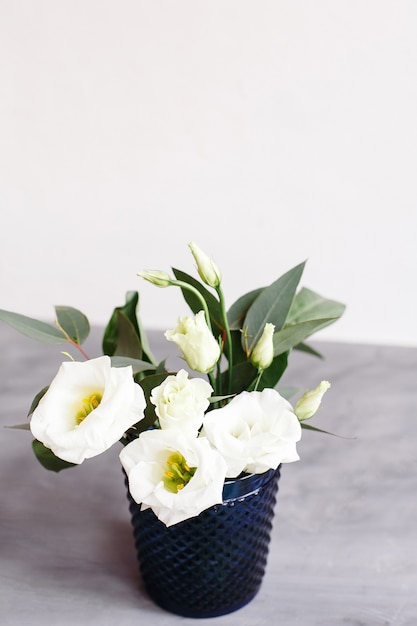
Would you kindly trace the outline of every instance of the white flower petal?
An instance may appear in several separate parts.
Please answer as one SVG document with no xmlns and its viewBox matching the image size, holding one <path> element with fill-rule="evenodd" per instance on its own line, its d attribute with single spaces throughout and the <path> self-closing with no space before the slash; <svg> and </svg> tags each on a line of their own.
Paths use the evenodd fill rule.
<svg viewBox="0 0 417 626">
<path fill-rule="evenodd" d="M 209 405 L 209 398 L 213 391 L 211 385 L 206 381 L 199 378 L 189 379 L 188 374 L 185 370 L 181 370 L 175 375 L 171 375 L 166 378 L 162 384 L 152 390 L 151 397 L 151 401 L 155 406 L 155 412 L 159 419 L 160 425 L 162 429 L 174 428 L 179 428 L 184 432 L 189 432 L 196 436 L 198 430 L 201 426 L 205 411 Z"/>
<path fill-rule="evenodd" d="M 296 443 L 301 437 L 301 427 L 291 405 L 276 390 L 266 389 L 261 392 L 243 392 L 233 398 L 229 404 L 206 414 L 203 424 L 203 433 L 214 447 L 220 452 L 227 462 L 227 477 L 237 477 L 242 471 L 260 473 L 272 468 L 276 469 L 280 463 L 292 462 L 300 459 L 296 450 Z"/>
<path fill-rule="evenodd" d="M 40 401 L 32 416 L 30 425 L 33 436 L 40 441 L 58 457 L 69 462 L 78 464 L 107 450 L 122 437 L 126 430 L 143 418 L 146 404 L 142 388 L 134 382 L 131 367 L 113 368 L 109 356 L 104 356 L 84 362 L 66 362 L 62 364 L 47 392 Z M 83 406 L 83 400 L 94 394 L 102 397 L 99 403 L 81 422 L 77 424 L 77 414 Z"/>
<path fill-rule="evenodd" d="M 184 435 L 176 429 L 162 430 L 144 431 L 138 438 L 127 445 L 120 454 L 120 459 L 128 477 L 130 493 L 135 501 L 142 504 L 142 508 L 151 508 L 159 519 L 168 526 L 198 515 L 204 510 L 215 504 L 222 502 L 222 494 L 226 470 L 225 462 L 218 452 L 212 448 L 206 438 Z M 163 481 L 167 461 L 173 453 L 179 452 L 185 459 L 188 465 L 196 468 L 195 473 L 184 488 L 175 493 L 166 488 Z"/>
</svg>

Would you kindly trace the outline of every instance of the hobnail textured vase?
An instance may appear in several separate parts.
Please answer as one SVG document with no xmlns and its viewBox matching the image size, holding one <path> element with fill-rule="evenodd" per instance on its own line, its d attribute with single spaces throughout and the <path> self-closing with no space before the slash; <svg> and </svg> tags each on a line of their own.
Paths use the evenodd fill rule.
<svg viewBox="0 0 417 626">
<path fill-rule="evenodd" d="M 258 592 L 265 572 L 280 472 L 279 468 L 262 474 L 245 475 L 225 482 L 223 493 L 223 504 L 214 506 L 204 511 L 198 516 L 169 527 L 160 522 L 150 508 L 142 511 L 129 495 L 130 509 L 139 564 L 146 590 L 154 602 L 167 611 L 187 617 L 201 618 L 218 616 L 233 612 L 249 603 Z"/>
</svg>

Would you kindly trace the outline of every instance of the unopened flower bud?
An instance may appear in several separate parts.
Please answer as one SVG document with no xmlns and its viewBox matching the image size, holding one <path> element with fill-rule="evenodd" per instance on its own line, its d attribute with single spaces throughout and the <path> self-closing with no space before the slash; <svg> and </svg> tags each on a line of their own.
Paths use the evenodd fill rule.
<svg viewBox="0 0 417 626">
<path fill-rule="evenodd" d="M 204 373 L 210 372 L 215 366 L 221 355 L 220 347 L 207 325 L 205 318 L 204 311 L 201 311 L 193 317 L 182 317 L 178 319 L 178 324 L 175 329 L 166 331 L 164 336 L 169 340 L 177 344 L 181 351 L 184 358 L 191 369 Z"/>
<path fill-rule="evenodd" d="M 219 286 L 221 281 L 221 275 L 219 270 L 213 260 L 209 257 L 193 242 L 188 244 L 188 245 L 193 255 L 197 265 L 198 272 L 203 282 L 210 286 L 215 288 Z"/>
<path fill-rule="evenodd" d="M 159 287 L 166 287 L 172 284 L 172 280 L 167 272 L 156 270 L 148 270 L 146 271 L 138 272 L 137 275 L 141 277 L 155 285 Z"/>
<path fill-rule="evenodd" d="M 270 323 L 266 323 L 262 334 L 251 354 L 250 359 L 253 365 L 259 370 L 263 370 L 267 368 L 271 365 L 274 356 L 273 349 L 273 337 L 275 326 Z"/>
<path fill-rule="evenodd" d="M 303 396 L 298 401 L 295 407 L 294 411 L 300 421 L 309 419 L 316 413 L 320 406 L 322 398 L 331 385 L 328 381 L 322 381 L 315 389 L 305 392 Z"/>
</svg>

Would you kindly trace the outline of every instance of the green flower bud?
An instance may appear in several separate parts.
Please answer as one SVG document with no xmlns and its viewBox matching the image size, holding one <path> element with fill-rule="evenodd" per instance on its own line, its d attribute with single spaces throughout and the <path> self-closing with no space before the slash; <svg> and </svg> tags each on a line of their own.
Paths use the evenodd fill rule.
<svg viewBox="0 0 417 626">
<path fill-rule="evenodd" d="M 170 277 L 167 272 L 156 270 L 148 270 L 146 271 L 140 272 L 139 271 L 137 275 L 141 277 L 155 285 L 159 287 L 166 287 L 171 285 L 172 281 Z"/>
<path fill-rule="evenodd" d="M 309 419 L 316 413 L 320 406 L 322 398 L 331 385 L 328 381 L 322 381 L 315 389 L 305 392 L 303 396 L 298 401 L 295 407 L 294 411 L 300 421 Z"/>
<path fill-rule="evenodd" d="M 188 245 L 193 255 L 197 265 L 197 269 L 200 276 L 204 283 L 215 288 L 219 286 L 221 281 L 221 275 L 219 270 L 213 260 L 206 255 L 194 242 L 188 243 Z"/>
<path fill-rule="evenodd" d="M 266 323 L 262 334 L 250 356 L 251 363 L 259 370 L 263 370 L 267 368 L 271 365 L 274 356 L 273 349 L 273 337 L 275 326 L 270 323 Z"/>
</svg>

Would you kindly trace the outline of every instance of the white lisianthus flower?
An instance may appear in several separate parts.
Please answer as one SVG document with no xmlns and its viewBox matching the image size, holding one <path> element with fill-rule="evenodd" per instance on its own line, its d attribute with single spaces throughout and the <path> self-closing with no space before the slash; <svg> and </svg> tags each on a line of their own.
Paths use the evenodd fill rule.
<svg viewBox="0 0 417 626">
<path fill-rule="evenodd" d="M 131 367 L 111 368 L 111 360 L 108 355 L 82 362 L 64 362 L 46 393 L 41 399 L 31 417 L 30 426 L 33 436 L 51 450 L 58 457 L 70 463 L 79 464 L 86 459 L 104 452 L 120 439 L 129 427 L 143 419 L 146 402 L 142 388 L 134 382 Z"/>
<path fill-rule="evenodd" d="M 309 419 L 316 413 L 320 406 L 324 395 L 331 385 L 328 381 L 322 381 L 315 389 L 305 392 L 295 405 L 295 412 L 299 420 L 301 421 Z"/>
<path fill-rule="evenodd" d="M 218 452 L 211 447 L 207 439 L 203 437 L 195 437 L 184 435 L 175 429 L 163 430 L 156 429 L 143 432 L 138 438 L 127 445 L 120 454 L 121 463 L 128 477 L 129 489 L 132 497 L 137 503 L 142 505 L 142 509 L 151 508 L 155 514 L 166 526 L 170 526 L 200 514 L 205 509 L 222 502 L 222 493 L 226 470 L 225 461 Z"/>
<path fill-rule="evenodd" d="M 271 364 L 274 358 L 273 339 L 274 330 L 276 326 L 270 323 L 266 323 L 262 334 L 259 340 L 255 346 L 250 356 L 252 364 L 260 370 L 267 369 Z"/>
<path fill-rule="evenodd" d="M 178 319 L 178 324 L 176 328 L 165 332 L 165 336 L 168 340 L 176 343 L 180 349 L 184 358 L 191 369 L 203 373 L 211 372 L 220 357 L 221 351 L 218 343 L 211 332 L 206 322 L 204 311 L 200 311 L 193 317 L 183 317 Z"/>
<path fill-rule="evenodd" d="M 194 242 L 190 242 L 188 245 L 196 262 L 198 272 L 203 282 L 210 286 L 215 288 L 219 286 L 221 281 L 221 275 L 219 269 L 212 259 L 205 254 Z"/>
<path fill-rule="evenodd" d="M 200 378 L 189 379 L 186 371 L 182 369 L 175 375 L 169 375 L 162 384 L 154 388 L 151 393 L 150 400 L 155 406 L 155 412 L 159 419 L 160 425 L 162 429 L 179 428 L 184 432 L 189 432 L 196 436 L 198 430 L 202 424 L 204 413 L 209 405 L 209 398 L 213 391 L 211 385 L 206 381 Z"/>
<path fill-rule="evenodd" d="M 290 403 L 281 396 L 276 390 L 267 388 L 262 391 L 243 392 L 233 398 L 230 403 L 221 408 L 207 413 L 203 422 L 203 434 L 225 459 L 227 464 L 227 477 L 237 477 L 241 472 L 254 473 L 262 473 L 272 468 L 276 469 L 280 463 L 292 462 L 300 459 L 296 450 L 296 443 L 301 437 L 301 427 Z"/>
</svg>

